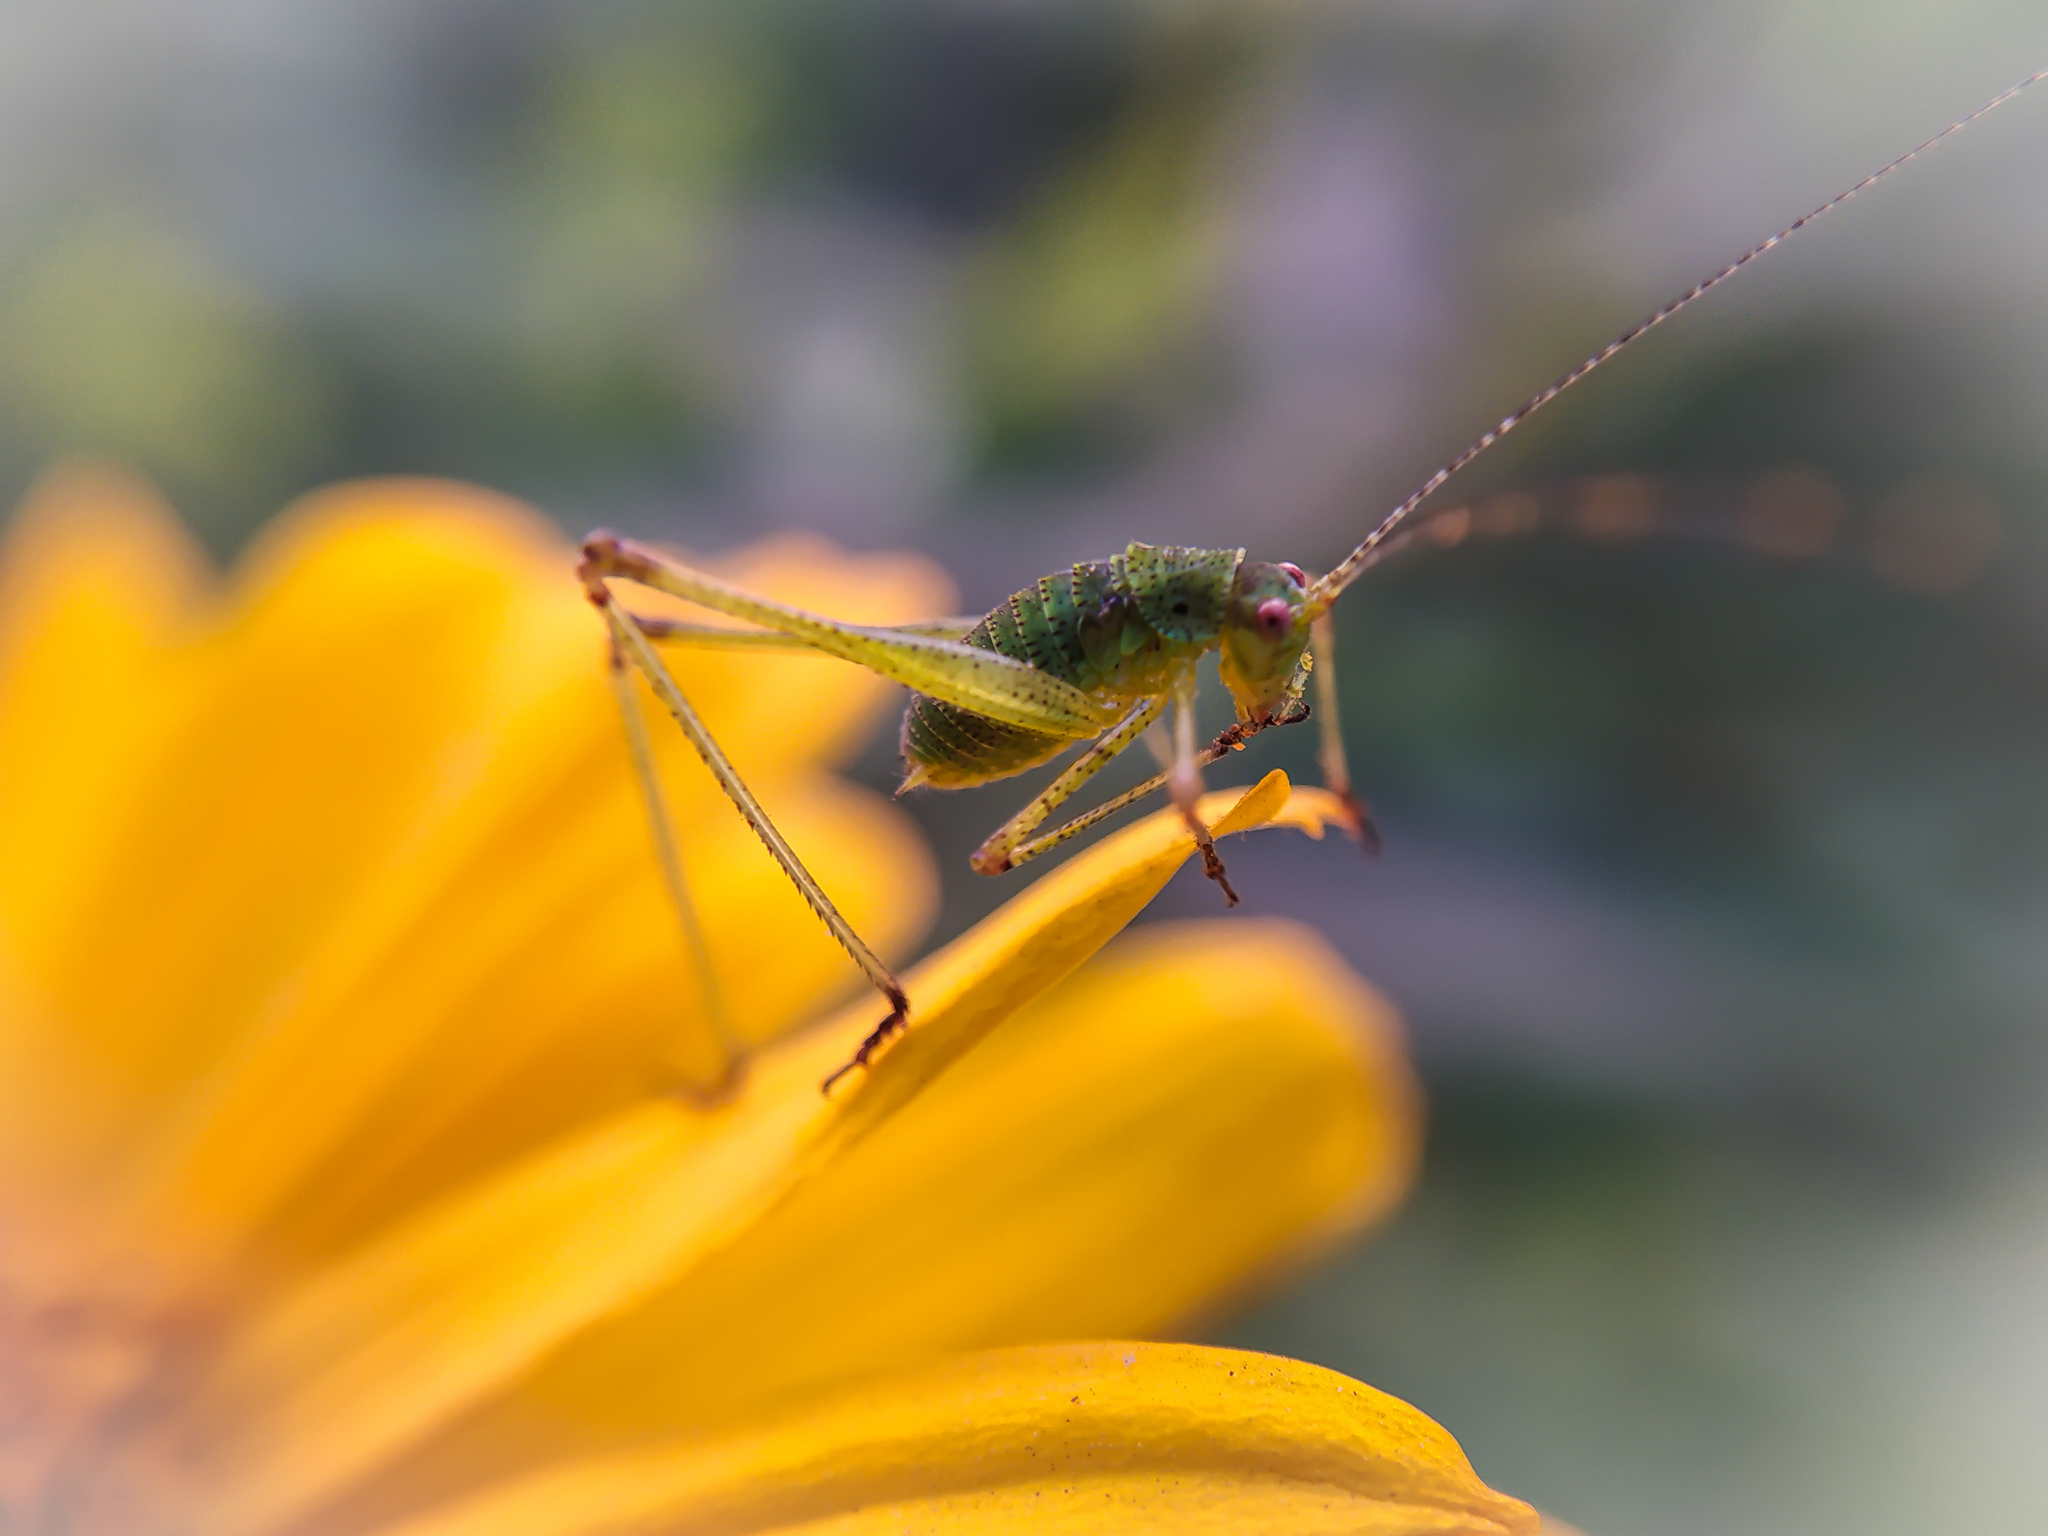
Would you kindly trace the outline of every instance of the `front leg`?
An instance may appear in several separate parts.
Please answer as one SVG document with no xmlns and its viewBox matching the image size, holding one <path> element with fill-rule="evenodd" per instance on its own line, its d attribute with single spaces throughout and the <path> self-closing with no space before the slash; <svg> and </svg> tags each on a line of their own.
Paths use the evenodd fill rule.
<svg viewBox="0 0 2048 1536">
<path fill-rule="evenodd" d="M 1198 802 L 1202 791 L 1201 763 L 1197 754 L 1195 728 L 1195 679 L 1192 671 L 1175 686 L 1173 738 L 1170 753 L 1159 754 L 1165 759 L 1167 791 L 1195 839 L 1203 860 L 1205 874 L 1220 886 L 1230 907 L 1239 904 L 1239 898 L 1227 879 L 1211 833 L 1199 816 Z"/>
</svg>

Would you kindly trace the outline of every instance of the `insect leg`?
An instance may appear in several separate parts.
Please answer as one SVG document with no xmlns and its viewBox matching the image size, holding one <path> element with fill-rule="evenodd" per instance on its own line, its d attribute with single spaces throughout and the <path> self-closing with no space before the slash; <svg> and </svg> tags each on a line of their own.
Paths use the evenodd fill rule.
<svg viewBox="0 0 2048 1536">
<path fill-rule="evenodd" d="M 1116 756 L 1129 747 L 1163 711 L 1166 701 L 1163 696 L 1143 699 L 1119 722 L 1100 737 L 1058 777 L 981 845 L 971 857 L 971 865 L 979 874 L 992 875 L 1005 872 L 1018 862 L 1016 851 L 1049 814 Z"/>
<path fill-rule="evenodd" d="M 1236 906 L 1240 900 L 1228 881 L 1208 827 L 1200 820 L 1198 805 L 1201 789 L 1201 766 L 1195 745 L 1194 678 L 1191 672 L 1177 683 L 1174 693 L 1175 713 L 1172 745 L 1166 770 L 1166 789 L 1194 837 L 1202 856 L 1205 873 L 1221 887 L 1229 906 Z"/>
<path fill-rule="evenodd" d="M 802 636 L 769 629 L 739 629 L 629 613 L 630 617 L 652 641 L 685 643 L 720 649 L 774 649 L 817 650 L 814 642 Z M 877 633 L 957 639 L 978 624 L 980 615 L 941 618 L 883 627 Z"/>
<path fill-rule="evenodd" d="M 677 836 L 658 772 L 648 725 L 619 644 L 614 638 L 608 646 L 607 674 L 625 726 L 628 745 L 663 883 L 680 925 L 702 995 L 704 1007 L 721 1052 L 720 1078 L 713 1092 L 722 1092 L 735 1082 L 744 1062 L 745 1046 L 735 1030 L 700 919 L 681 864 Z"/>
<path fill-rule="evenodd" d="M 604 614 L 615 644 L 641 670 L 738 810 L 837 941 L 890 1004 L 891 1011 L 863 1048 L 866 1054 L 904 1023 L 909 1002 L 899 982 L 845 919 L 772 822 L 697 715 L 644 633 L 619 610 L 602 578 L 585 577 L 591 598 Z"/>
<path fill-rule="evenodd" d="M 1343 743 L 1334 660 L 1334 623 L 1326 613 L 1314 620 L 1311 633 L 1315 663 L 1314 676 L 1319 733 L 1318 762 L 1324 786 L 1339 799 L 1350 815 L 1349 831 L 1369 855 L 1377 856 L 1383 847 L 1368 805 L 1354 790 Z"/>
<path fill-rule="evenodd" d="M 579 573 L 592 594 L 609 579 L 625 579 L 669 593 L 696 604 L 789 635 L 812 648 L 854 662 L 881 677 L 1004 723 L 1073 740 L 1091 739 L 1118 719 L 1119 706 L 1107 705 L 1041 669 L 996 652 L 968 646 L 959 640 L 907 629 L 850 625 L 763 598 L 616 535 L 597 531 L 585 541 Z"/>
<path fill-rule="evenodd" d="M 1163 771 L 1140 784 L 1111 798 L 1044 834 L 1018 845 L 1011 853 L 1011 867 L 1027 863 L 1166 786 L 1168 775 Z M 1271 726 L 1297 724 L 1308 717 L 1309 711 L 1299 697 L 1306 685 L 1307 669 L 1304 665 L 1289 686 L 1286 703 L 1265 720 L 1240 722 L 1227 728 L 1197 756 L 1202 767 L 1222 760 L 1235 750 L 1242 750 L 1248 740 Z"/>
</svg>

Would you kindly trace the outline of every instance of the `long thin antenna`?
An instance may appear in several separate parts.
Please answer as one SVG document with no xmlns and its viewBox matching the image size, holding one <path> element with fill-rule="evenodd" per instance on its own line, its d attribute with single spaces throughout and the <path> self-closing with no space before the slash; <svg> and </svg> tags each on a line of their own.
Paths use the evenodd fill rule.
<svg viewBox="0 0 2048 1536">
<path fill-rule="evenodd" d="M 1372 564 L 1374 551 L 1412 512 L 1451 477 L 1527 419 L 1625 349 L 1629 345 L 1810 224 L 2048 77 L 2048 67 L 2037 71 L 1774 234 L 1666 304 L 1573 367 L 1570 371 L 1523 403 L 1433 473 L 1375 527 L 1348 557 L 1314 584 L 1307 607 L 1312 617 L 1325 612 L 1338 594 Z"/>
</svg>

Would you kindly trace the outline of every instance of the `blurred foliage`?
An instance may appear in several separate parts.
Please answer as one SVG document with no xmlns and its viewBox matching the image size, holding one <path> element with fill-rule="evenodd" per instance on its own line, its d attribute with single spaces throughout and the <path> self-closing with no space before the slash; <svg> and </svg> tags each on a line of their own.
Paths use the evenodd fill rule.
<svg viewBox="0 0 2048 1536">
<path fill-rule="evenodd" d="M 1029 463 L 1033 446 L 1114 447 L 1151 396 L 1199 394 L 1217 340 L 1209 331 L 1228 242 L 1226 211 L 1216 190 L 1218 143 L 1228 129 L 1238 65 L 1252 54 L 1235 35 L 1188 37 L 1150 72 L 1095 150 L 1065 169 L 980 253 L 968 285 L 967 380 L 979 403 L 989 455 L 996 464 Z"/>
<path fill-rule="evenodd" d="M 299 483 L 334 402 L 319 356 L 296 344 L 288 322 L 264 296 L 220 271 L 203 250 L 153 234 L 143 220 L 111 211 L 83 222 L 40 232 L 23 243 L 0 285 L 0 450 L 19 465 L 38 464 L 69 453 L 99 452 L 140 463 L 202 505 L 260 495 L 274 499 Z"/>
</svg>

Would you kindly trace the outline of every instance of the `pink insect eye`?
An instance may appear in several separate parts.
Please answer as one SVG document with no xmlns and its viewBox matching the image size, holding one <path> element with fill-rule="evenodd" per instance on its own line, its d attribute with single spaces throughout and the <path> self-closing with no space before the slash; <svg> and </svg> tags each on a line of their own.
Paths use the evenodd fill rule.
<svg viewBox="0 0 2048 1536">
<path fill-rule="evenodd" d="M 1292 609 L 1285 599 L 1273 598 L 1261 603 L 1256 611 L 1256 619 L 1259 630 L 1268 638 L 1277 639 L 1285 635 L 1292 624 Z"/>
<path fill-rule="evenodd" d="M 1308 584 L 1305 572 L 1298 566 L 1290 562 L 1280 562 L 1277 567 L 1282 572 L 1292 579 L 1296 584 L 1305 588 Z"/>
</svg>

